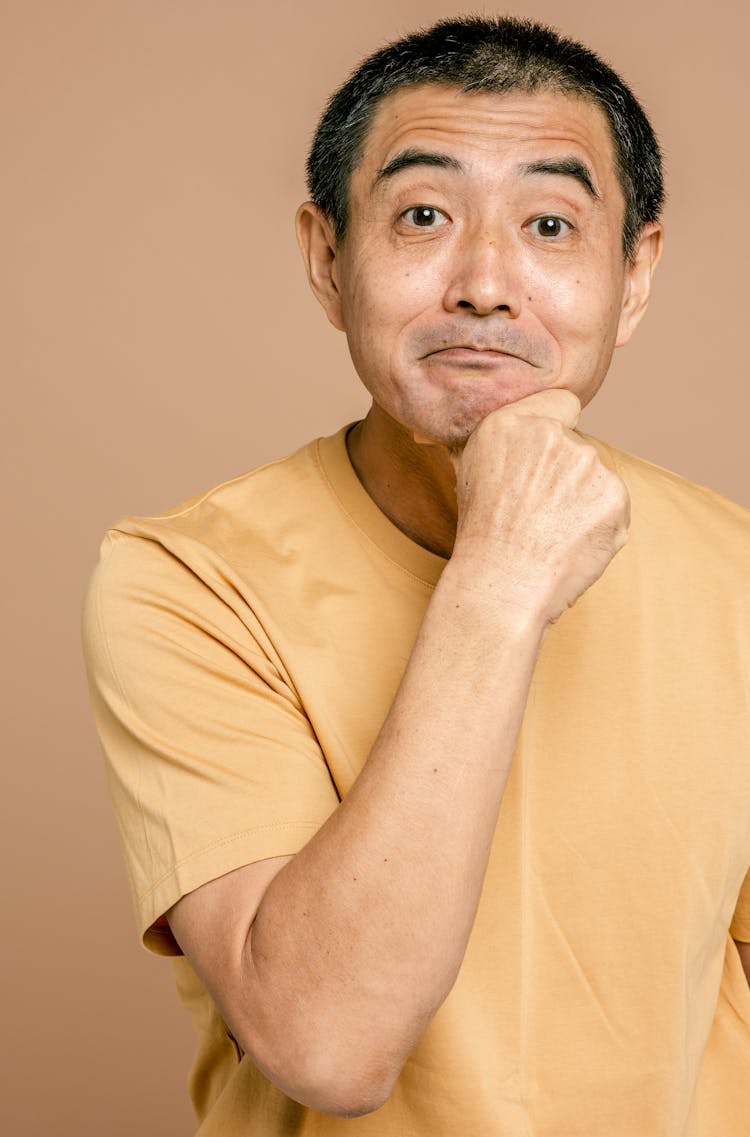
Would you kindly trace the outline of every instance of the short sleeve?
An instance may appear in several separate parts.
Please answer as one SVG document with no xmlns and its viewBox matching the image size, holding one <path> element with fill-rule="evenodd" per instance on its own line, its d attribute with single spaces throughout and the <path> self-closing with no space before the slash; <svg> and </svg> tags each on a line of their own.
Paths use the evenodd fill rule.
<svg viewBox="0 0 750 1137">
<path fill-rule="evenodd" d="M 106 759 L 110 788 L 122 841 L 139 929 L 146 947 L 159 954 L 180 954 L 162 915 L 187 892 L 238 867 L 273 856 L 293 854 L 303 847 L 335 808 L 339 800 L 320 747 L 291 682 L 249 603 L 230 604 L 212 584 L 212 571 L 197 571 L 158 541 L 113 531 L 103 543 L 100 561 L 91 580 L 84 609 L 83 638 L 93 708 Z"/>
<path fill-rule="evenodd" d="M 735 940 L 750 943 L 750 872 L 748 872 L 743 883 L 730 927 L 730 933 Z"/>
</svg>

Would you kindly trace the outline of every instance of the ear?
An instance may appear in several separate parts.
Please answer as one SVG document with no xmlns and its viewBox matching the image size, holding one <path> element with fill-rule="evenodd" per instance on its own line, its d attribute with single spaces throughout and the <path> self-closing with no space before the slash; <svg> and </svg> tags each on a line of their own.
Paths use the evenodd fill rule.
<svg viewBox="0 0 750 1137">
<path fill-rule="evenodd" d="M 322 306 L 330 322 L 339 330 L 344 330 L 336 253 L 336 241 L 331 224 L 326 216 L 315 203 L 308 201 L 299 206 L 295 221 L 297 238 L 312 291 Z"/>
<path fill-rule="evenodd" d="M 628 341 L 643 317 L 649 301 L 653 276 L 662 253 L 663 235 L 662 226 L 656 221 L 645 225 L 641 233 L 633 260 L 626 264 L 625 278 L 622 305 L 615 347 L 622 346 Z"/>
</svg>

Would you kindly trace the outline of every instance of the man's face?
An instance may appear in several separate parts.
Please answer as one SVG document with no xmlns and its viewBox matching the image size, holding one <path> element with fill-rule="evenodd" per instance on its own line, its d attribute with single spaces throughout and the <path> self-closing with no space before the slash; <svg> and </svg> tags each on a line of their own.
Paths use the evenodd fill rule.
<svg viewBox="0 0 750 1137">
<path fill-rule="evenodd" d="M 626 340 L 635 324 L 628 314 L 633 271 L 622 255 L 623 195 L 616 175 L 612 140 L 604 114 L 590 101 L 554 93 L 471 94 L 433 85 L 405 88 L 381 102 L 367 136 L 364 155 L 351 180 L 349 229 L 331 261 L 332 299 L 326 305 L 330 319 L 345 330 L 354 363 L 376 406 L 410 434 L 424 440 L 460 445 L 488 412 L 548 387 L 564 387 L 576 393 L 584 405 L 591 399 L 605 376 L 615 345 Z"/>
</svg>

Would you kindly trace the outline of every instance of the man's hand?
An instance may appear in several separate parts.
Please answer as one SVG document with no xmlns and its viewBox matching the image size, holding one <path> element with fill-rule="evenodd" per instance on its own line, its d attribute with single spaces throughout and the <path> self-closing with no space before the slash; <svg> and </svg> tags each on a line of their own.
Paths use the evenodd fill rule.
<svg viewBox="0 0 750 1137">
<path fill-rule="evenodd" d="M 582 409 L 576 396 L 567 390 L 557 389 L 537 393 L 492 412 L 478 425 L 460 454 L 453 457 L 457 480 L 458 521 L 453 561 L 467 564 L 484 580 L 495 579 L 505 604 L 520 605 L 551 623 L 598 578 L 627 539 L 629 499 L 623 482 L 602 464 L 595 449 L 573 431 Z"/>
</svg>

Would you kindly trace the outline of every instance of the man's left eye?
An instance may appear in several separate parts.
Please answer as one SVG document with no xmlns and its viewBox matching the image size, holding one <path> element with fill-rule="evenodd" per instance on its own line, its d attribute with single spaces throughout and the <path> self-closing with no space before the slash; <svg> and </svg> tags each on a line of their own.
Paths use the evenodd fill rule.
<svg viewBox="0 0 750 1137">
<path fill-rule="evenodd" d="M 445 214 L 442 211 L 430 206 L 421 205 L 407 209 L 401 216 L 415 227 L 424 228 L 433 228 L 438 226 L 446 220 Z"/>
<path fill-rule="evenodd" d="M 531 223 L 531 227 L 535 234 L 542 237 L 551 238 L 559 237 L 570 231 L 572 228 L 568 222 L 561 218 L 553 215 L 549 215 L 534 219 Z"/>
</svg>

